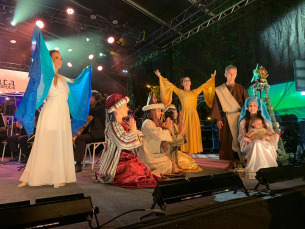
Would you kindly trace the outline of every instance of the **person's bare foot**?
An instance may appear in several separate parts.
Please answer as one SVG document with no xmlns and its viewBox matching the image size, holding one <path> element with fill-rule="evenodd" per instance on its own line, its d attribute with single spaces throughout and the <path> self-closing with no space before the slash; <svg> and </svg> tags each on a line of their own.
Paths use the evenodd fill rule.
<svg viewBox="0 0 305 229">
<path fill-rule="evenodd" d="M 28 183 L 26 182 L 22 182 L 22 183 L 17 186 L 19 187 L 23 187 L 27 186 Z"/>
</svg>

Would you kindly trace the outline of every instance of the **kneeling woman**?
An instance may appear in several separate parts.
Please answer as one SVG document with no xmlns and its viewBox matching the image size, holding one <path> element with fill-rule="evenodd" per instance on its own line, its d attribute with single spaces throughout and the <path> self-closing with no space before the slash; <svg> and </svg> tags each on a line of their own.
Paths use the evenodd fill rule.
<svg viewBox="0 0 305 229">
<path fill-rule="evenodd" d="M 279 136 L 274 131 L 272 127 L 271 120 L 269 115 L 262 100 L 255 96 L 247 98 L 244 105 L 239 118 L 239 132 L 238 139 L 240 143 L 241 151 L 246 153 L 247 165 L 245 169 L 247 171 L 257 172 L 260 168 L 276 167 L 278 166 L 276 161 Z M 268 141 L 265 139 L 259 139 L 251 140 L 252 135 L 253 137 L 254 132 L 249 131 L 252 124 L 250 119 L 254 117 L 257 117 L 261 119 L 264 127 L 268 130 L 268 135 L 274 140 Z"/>
<path fill-rule="evenodd" d="M 177 123 L 178 114 L 175 105 L 171 104 L 165 108 L 162 120 L 164 123 L 167 118 L 171 119 L 173 123 L 171 133 L 173 140 L 172 142 L 168 142 L 169 148 L 168 146 L 167 152 L 162 151 L 174 162 L 181 168 L 186 172 L 198 172 L 203 170 L 197 165 L 195 161 L 189 154 L 185 153 L 180 150 L 180 146 L 186 143 L 185 137 L 184 135 L 185 129 L 185 125 L 184 123 L 181 119 L 178 126 Z M 161 147 L 161 151 L 163 150 Z"/>
<path fill-rule="evenodd" d="M 158 181 L 161 181 L 161 179 L 153 175 L 147 167 L 140 161 L 136 155 L 137 153 L 137 149 L 142 143 L 142 138 L 143 136 L 141 132 L 137 130 L 135 121 L 131 117 L 129 123 L 123 121 L 123 118 L 128 115 L 128 109 L 127 104 L 130 99 L 119 94 L 114 94 L 109 96 L 105 105 L 108 112 L 111 116 L 111 118 L 105 130 L 105 136 L 106 144 L 101 157 L 100 172 L 99 170 L 100 177 L 103 183 L 112 183 L 117 186 L 131 189 L 155 187 Z"/>
</svg>

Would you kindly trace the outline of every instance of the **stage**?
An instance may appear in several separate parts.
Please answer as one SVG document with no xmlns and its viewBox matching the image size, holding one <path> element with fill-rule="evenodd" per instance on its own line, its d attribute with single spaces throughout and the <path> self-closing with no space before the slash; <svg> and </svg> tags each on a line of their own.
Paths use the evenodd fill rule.
<svg viewBox="0 0 305 229">
<path fill-rule="evenodd" d="M 35 199 L 60 196 L 80 193 L 84 193 L 85 196 L 91 196 L 93 207 L 98 206 L 100 210 L 98 217 L 100 225 L 122 213 L 135 209 L 149 209 L 153 202 L 152 193 L 154 189 L 141 189 L 133 190 L 125 189 L 108 184 L 94 183 L 92 177 L 94 173 L 91 169 L 91 164 L 87 164 L 82 173 L 77 173 L 77 183 L 67 184 L 66 186 L 56 189 L 51 186 L 31 187 L 29 186 L 21 188 L 17 188 L 22 171 L 18 171 L 18 168 L 21 164 L 17 162 L 8 162 L 9 158 L 5 158 L 6 165 L 0 165 L 0 194 L 1 192 L 0 204 L 30 200 L 33 204 Z M 244 200 L 248 203 L 273 198 L 269 196 L 253 198 L 255 193 L 250 191 L 257 185 L 257 180 L 249 180 L 243 179 L 245 186 L 250 192 L 250 197 L 247 197 L 241 190 L 236 194 L 229 192 L 195 199 L 168 205 L 165 212 L 166 216 L 159 217 L 159 219 L 168 219 L 157 227 L 160 228 L 165 228 L 166 222 L 172 222 L 174 216 L 177 221 L 177 217 L 182 220 L 186 217 L 195 216 L 201 208 L 201 210 L 208 207 L 221 205 L 224 203 L 237 204 L 233 201 Z M 210 175 L 224 173 L 228 172 L 224 169 L 227 165 L 227 162 L 217 159 L 217 154 L 208 154 L 204 155 L 195 155 L 194 159 L 203 170 L 202 172 L 194 173 L 188 173 L 187 177 Z M 135 212 L 126 215 L 108 224 L 105 228 L 114 228 L 123 227 L 137 223 L 140 217 L 149 213 L 147 212 Z M 305 185 L 305 182 L 301 179 L 297 179 L 289 181 L 272 184 L 271 189 L 276 190 Z M 66 226 L 62 228 L 89 228 L 88 223 L 85 222 Z M 144 219 L 143 221 L 148 220 L 147 222 L 156 221 L 157 216 L 152 216 Z M 228 224 L 228 228 L 242 228 L 235 224 Z M 185 223 L 180 223 L 174 228 L 185 228 Z M 152 228 L 157 225 L 146 225 L 142 228 Z M 94 171 L 98 171 L 99 165 L 95 164 Z M 265 189 L 261 185 L 258 189 Z M 137 227 L 134 224 L 131 228 Z M 303 186 L 299 189 L 305 189 Z M 93 222 L 94 227 L 96 222 Z"/>
</svg>

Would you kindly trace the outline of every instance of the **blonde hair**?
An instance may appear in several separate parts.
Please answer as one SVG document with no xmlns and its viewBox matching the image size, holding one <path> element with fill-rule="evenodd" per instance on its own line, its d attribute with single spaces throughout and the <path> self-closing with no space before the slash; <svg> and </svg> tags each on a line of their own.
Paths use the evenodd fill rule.
<svg viewBox="0 0 305 229">
<path fill-rule="evenodd" d="M 54 80 L 54 86 L 57 87 L 58 77 L 57 73 L 56 75 L 55 73 Z M 59 53 L 59 51 L 55 50 L 50 50 L 49 53 L 52 58 L 52 53 L 57 52 Z"/>
</svg>

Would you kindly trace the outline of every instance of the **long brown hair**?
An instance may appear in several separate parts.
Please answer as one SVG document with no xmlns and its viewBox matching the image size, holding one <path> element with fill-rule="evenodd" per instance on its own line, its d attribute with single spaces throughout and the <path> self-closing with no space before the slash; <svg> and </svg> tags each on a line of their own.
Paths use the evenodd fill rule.
<svg viewBox="0 0 305 229">
<path fill-rule="evenodd" d="M 246 133 L 247 133 L 249 129 L 249 126 L 251 119 L 250 113 L 247 109 L 246 111 L 246 117 L 245 121 L 246 119 L 245 125 Z M 256 117 L 260 118 L 262 121 L 264 129 L 265 128 L 267 128 L 267 126 L 262 115 L 261 114 L 261 110 L 258 110 L 257 113 Z"/>
<path fill-rule="evenodd" d="M 56 75 L 55 73 L 54 80 L 54 86 L 57 87 L 58 77 L 57 73 Z M 59 53 L 59 51 L 55 50 L 50 50 L 49 53 L 52 58 L 52 53 L 57 52 Z"/>
</svg>

